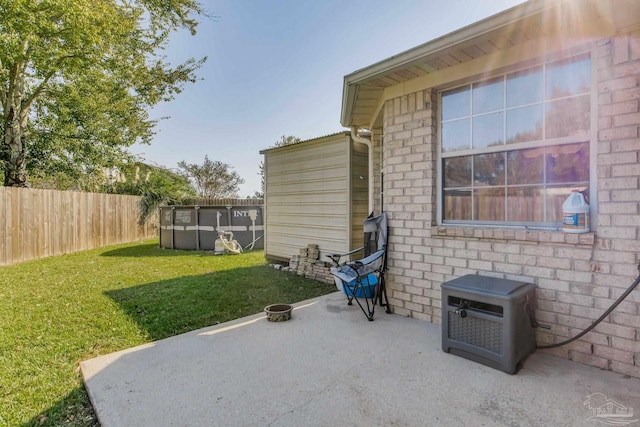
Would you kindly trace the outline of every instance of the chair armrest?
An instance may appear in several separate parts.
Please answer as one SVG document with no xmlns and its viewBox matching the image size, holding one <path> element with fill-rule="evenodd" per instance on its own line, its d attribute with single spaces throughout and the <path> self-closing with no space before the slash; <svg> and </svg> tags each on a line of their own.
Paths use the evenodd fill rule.
<svg viewBox="0 0 640 427">
<path fill-rule="evenodd" d="M 365 258 L 348 262 L 349 263 L 343 264 L 355 272 L 356 276 L 362 276 L 378 270 L 379 266 L 370 266 L 374 263 L 380 259 L 384 254 L 386 249 L 382 249 L 377 251 Z"/>
<path fill-rule="evenodd" d="M 384 248 L 377 251 L 365 258 L 356 261 L 363 265 L 367 265 L 372 263 L 379 259 L 385 252 L 387 248 Z"/>
<path fill-rule="evenodd" d="M 340 258 L 362 251 L 365 248 L 363 247 L 356 249 L 346 253 L 338 254 L 327 254 L 326 256 L 329 258 L 338 266 L 340 265 Z"/>
</svg>

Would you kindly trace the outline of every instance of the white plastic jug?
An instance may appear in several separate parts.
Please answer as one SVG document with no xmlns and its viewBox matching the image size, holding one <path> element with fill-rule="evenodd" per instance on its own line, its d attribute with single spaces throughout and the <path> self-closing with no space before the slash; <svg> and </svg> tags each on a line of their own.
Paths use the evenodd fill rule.
<svg viewBox="0 0 640 427">
<path fill-rule="evenodd" d="M 584 233 L 590 231 L 590 223 L 589 219 L 590 207 L 586 202 L 583 195 L 578 190 L 574 190 L 565 201 L 562 206 L 563 212 L 563 231 L 567 233 Z"/>
</svg>

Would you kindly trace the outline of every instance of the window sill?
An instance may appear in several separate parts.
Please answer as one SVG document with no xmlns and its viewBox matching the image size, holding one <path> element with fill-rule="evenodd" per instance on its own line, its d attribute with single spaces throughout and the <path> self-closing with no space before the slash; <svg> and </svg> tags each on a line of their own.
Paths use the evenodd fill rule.
<svg viewBox="0 0 640 427">
<path fill-rule="evenodd" d="M 553 243 L 594 246 L 595 242 L 595 232 L 579 233 L 566 233 L 560 230 L 556 231 L 516 229 L 495 228 L 487 227 L 470 227 L 444 225 L 434 227 L 436 232 L 431 237 L 440 238 L 472 238 L 486 240 L 517 241 L 544 243 Z"/>
</svg>

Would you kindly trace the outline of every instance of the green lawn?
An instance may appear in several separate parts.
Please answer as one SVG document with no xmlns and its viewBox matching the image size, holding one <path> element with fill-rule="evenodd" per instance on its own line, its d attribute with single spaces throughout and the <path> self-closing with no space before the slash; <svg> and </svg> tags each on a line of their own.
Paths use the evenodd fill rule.
<svg viewBox="0 0 640 427">
<path fill-rule="evenodd" d="M 0 268 L 0 425 L 92 426 L 97 424 L 80 378 L 79 361 L 259 312 L 267 305 L 276 302 L 292 303 L 335 291 L 335 287 L 269 268 L 261 250 L 240 255 L 213 256 L 208 253 L 159 249 L 156 241 L 114 246 Z"/>
</svg>

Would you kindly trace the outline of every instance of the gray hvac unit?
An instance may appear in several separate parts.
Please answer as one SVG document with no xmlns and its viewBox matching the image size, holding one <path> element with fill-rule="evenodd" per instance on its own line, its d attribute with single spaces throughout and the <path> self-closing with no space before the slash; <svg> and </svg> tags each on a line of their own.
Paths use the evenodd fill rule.
<svg viewBox="0 0 640 427">
<path fill-rule="evenodd" d="M 522 282 L 475 275 L 466 275 L 442 284 L 442 346 L 444 351 L 475 361 L 511 374 L 515 373 L 520 362 L 536 349 L 535 333 L 532 325 L 535 285 Z"/>
</svg>

